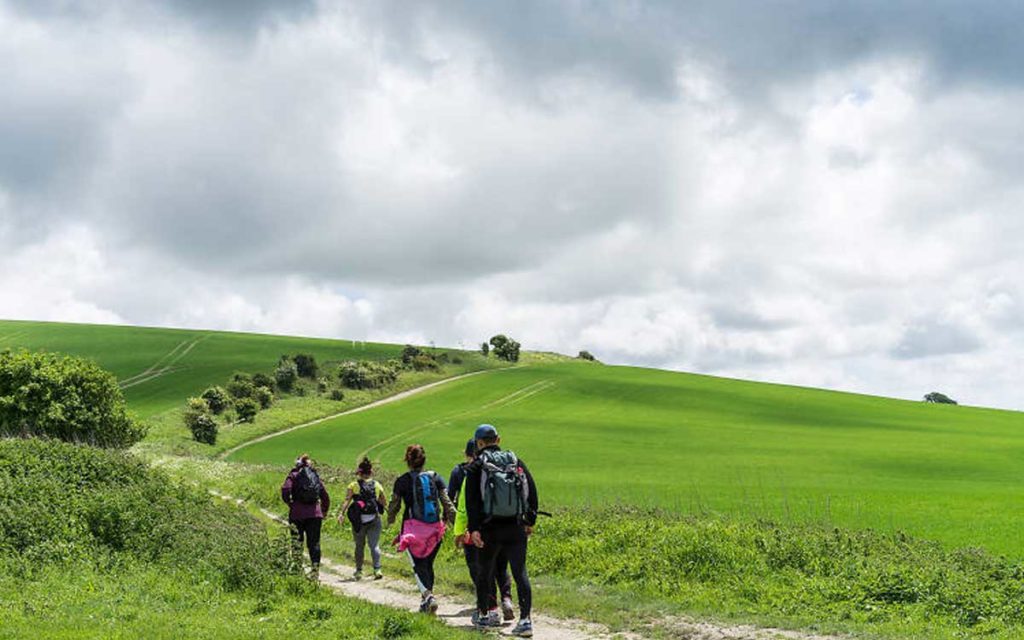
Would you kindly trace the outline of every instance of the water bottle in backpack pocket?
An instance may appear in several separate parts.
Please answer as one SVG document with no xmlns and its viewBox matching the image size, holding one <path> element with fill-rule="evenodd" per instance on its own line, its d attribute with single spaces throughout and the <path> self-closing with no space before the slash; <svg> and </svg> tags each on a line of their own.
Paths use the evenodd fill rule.
<svg viewBox="0 0 1024 640">
<path fill-rule="evenodd" d="M 483 513 L 486 518 L 518 518 L 526 514 L 529 492 L 528 482 L 515 454 L 510 451 L 484 451 L 479 455 L 482 464 L 481 481 L 481 494 L 483 501 Z"/>
</svg>

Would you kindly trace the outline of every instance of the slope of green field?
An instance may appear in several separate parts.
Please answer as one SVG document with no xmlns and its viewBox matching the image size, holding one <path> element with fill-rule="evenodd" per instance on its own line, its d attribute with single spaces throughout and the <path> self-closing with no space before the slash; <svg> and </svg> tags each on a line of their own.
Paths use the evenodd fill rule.
<svg viewBox="0 0 1024 640">
<path fill-rule="evenodd" d="M 171 329 L 17 321 L 0 321 L 0 348 L 20 348 L 60 352 L 91 358 L 117 376 L 132 409 L 144 418 L 178 406 L 189 396 L 196 395 L 211 384 L 224 384 L 234 371 L 271 371 L 281 354 L 312 353 L 320 362 L 353 359 L 379 360 L 396 357 L 401 347 L 396 345 L 268 335 Z"/>
<path fill-rule="evenodd" d="M 416 441 L 426 445 L 430 465 L 445 472 L 452 467 L 475 424 L 488 421 L 498 426 L 506 444 L 523 456 L 538 479 L 544 507 L 621 502 L 661 506 L 681 513 L 708 510 L 743 515 L 828 523 L 853 528 L 899 529 L 956 546 L 977 545 L 1018 557 L 1024 554 L 1018 523 L 1021 510 L 1020 472 L 1024 467 L 1024 413 L 938 405 L 637 368 L 561 363 L 498 371 L 455 382 L 395 404 L 333 420 L 243 448 L 231 459 L 284 465 L 302 450 L 324 462 L 348 465 L 365 452 L 391 469 L 399 469 L 405 445 Z"/>
</svg>

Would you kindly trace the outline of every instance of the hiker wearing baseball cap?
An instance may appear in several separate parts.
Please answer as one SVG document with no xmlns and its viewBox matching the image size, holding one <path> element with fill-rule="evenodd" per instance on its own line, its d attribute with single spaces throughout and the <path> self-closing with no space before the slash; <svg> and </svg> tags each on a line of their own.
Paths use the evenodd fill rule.
<svg viewBox="0 0 1024 640">
<path fill-rule="evenodd" d="M 477 447 L 477 462 L 470 466 L 465 480 L 466 508 L 470 541 L 479 551 L 480 574 L 476 584 L 477 610 L 472 617 L 474 625 L 483 628 L 494 626 L 494 617 L 488 614 L 488 595 L 495 578 L 498 555 L 502 552 L 506 553 L 516 585 L 520 608 L 520 620 L 512 631 L 514 636 L 533 637 L 531 617 L 532 593 L 526 567 L 528 540 L 533 531 L 538 511 L 538 502 L 535 482 L 526 465 L 513 452 L 501 450 L 497 429 L 491 424 L 481 424 L 473 434 Z"/>
<path fill-rule="evenodd" d="M 465 503 L 464 479 L 469 469 L 476 461 L 476 441 L 472 439 L 466 443 L 464 454 L 465 460 L 454 467 L 451 473 L 448 488 L 449 497 L 456 506 L 456 517 L 454 532 L 456 546 L 462 549 L 474 588 L 479 578 L 479 549 L 470 543 Z M 495 576 L 495 582 L 488 586 L 488 613 L 491 621 L 500 624 L 498 620 L 498 595 L 500 592 L 502 617 L 507 621 L 514 619 L 514 611 L 511 596 L 512 579 L 508 571 L 508 561 L 503 550 L 497 557 Z"/>
</svg>

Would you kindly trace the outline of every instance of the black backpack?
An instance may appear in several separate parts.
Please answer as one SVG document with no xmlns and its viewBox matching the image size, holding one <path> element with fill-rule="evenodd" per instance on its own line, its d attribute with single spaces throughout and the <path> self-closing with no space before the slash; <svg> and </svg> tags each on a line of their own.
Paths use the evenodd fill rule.
<svg viewBox="0 0 1024 640">
<path fill-rule="evenodd" d="M 432 471 L 417 472 L 410 473 L 413 485 L 412 489 L 413 501 L 410 516 L 416 520 L 428 523 L 438 523 L 441 518 L 441 507 L 440 500 L 437 494 L 435 478 L 436 474 Z"/>
<path fill-rule="evenodd" d="M 294 501 L 307 504 L 315 504 L 319 499 L 322 489 L 322 483 L 316 471 L 310 465 L 304 465 L 297 472 L 292 488 L 292 497 Z"/>
<path fill-rule="evenodd" d="M 378 515 L 383 513 L 384 509 L 378 498 L 376 482 L 372 480 L 363 481 L 359 479 L 358 484 L 360 489 L 359 493 L 354 499 L 359 509 L 360 515 Z"/>
</svg>

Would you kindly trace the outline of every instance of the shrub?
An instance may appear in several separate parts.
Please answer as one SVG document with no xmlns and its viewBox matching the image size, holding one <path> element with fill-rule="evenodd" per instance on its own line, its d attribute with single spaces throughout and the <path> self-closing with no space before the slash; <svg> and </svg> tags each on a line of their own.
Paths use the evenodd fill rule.
<svg viewBox="0 0 1024 640">
<path fill-rule="evenodd" d="M 40 436 L 74 442 L 83 442 L 105 447 L 126 448 L 142 439 L 147 431 L 129 412 L 115 377 L 92 362 L 81 358 L 42 352 L 18 352 L 0 351 L 0 436 Z"/>
<path fill-rule="evenodd" d="M 344 392 L 340 389 L 333 389 L 331 392 L 331 399 L 335 401 L 340 401 L 344 400 Z"/>
<path fill-rule="evenodd" d="M 260 406 L 256 400 L 249 398 L 243 398 L 236 401 L 234 406 L 237 417 L 240 422 L 253 423 L 259 410 Z"/>
<path fill-rule="evenodd" d="M 411 366 L 414 359 L 415 358 L 424 354 L 424 352 L 419 348 L 415 346 L 406 344 L 401 352 L 400 359 L 404 366 Z"/>
<path fill-rule="evenodd" d="M 314 356 L 309 354 L 296 354 L 292 360 L 295 364 L 298 376 L 311 379 L 316 378 L 318 371 L 318 366 Z"/>
<path fill-rule="evenodd" d="M 490 340 L 490 344 L 493 348 L 495 356 L 501 359 L 511 362 L 518 362 L 520 351 L 520 344 L 516 341 L 502 334 L 494 335 Z"/>
<path fill-rule="evenodd" d="M 230 399 L 226 390 L 219 386 L 213 386 L 204 391 L 201 397 L 206 403 L 210 411 L 215 415 L 220 415 L 229 407 Z"/>
<path fill-rule="evenodd" d="M 451 362 L 456 365 L 460 365 L 463 364 L 463 360 L 461 356 L 456 355 L 451 357 Z"/>
<path fill-rule="evenodd" d="M 379 362 L 360 361 L 356 362 L 348 362 L 340 366 L 338 374 L 343 385 L 348 388 L 357 389 L 370 389 L 386 387 L 396 382 L 399 375 L 400 363 L 396 361 Z"/>
<path fill-rule="evenodd" d="M 240 372 L 236 372 L 226 386 L 226 389 L 231 396 L 236 399 L 247 398 L 253 398 L 256 387 L 251 376 L 248 374 Z"/>
<path fill-rule="evenodd" d="M 957 405 L 957 402 L 944 394 L 937 392 L 932 392 L 925 395 L 924 402 Z"/>
<path fill-rule="evenodd" d="M 431 370 L 435 371 L 440 369 L 440 366 L 436 360 L 427 354 L 421 354 L 413 358 L 411 362 L 412 367 L 417 371 Z"/>
<path fill-rule="evenodd" d="M 252 375 L 252 381 L 255 386 L 266 388 L 273 391 L 274 387 L 274 381 L 272 377 L 264 373 L 257 373 Z"/>
<path fill-rule="evenodd" d="M 489 346 L 488 342 L 485 342 L 481 343 L 480 351 L 482 355 L 486 358 L 489 354 L 490 348 L 490 344 Z"/>
<path fill-rule="evenodd" d="M 278 387 L 283 391 L 288 392 L 292 391 L 298 379 L 298 370 L 295 362 L 283 355 L 274 373 L 274 377 Z"/>
<path fill-rule="evenodd" d="M 326 393 L 330 387 L 330 380 L 327 378 L 319 378 L 317 381 L 317 389 L 318 393 Z"/>
<path fill-rule="evenodd" d="M 596 359 L 589 351 L 585 350 L 581 350 L 578 354 L 577 358 L 582 360 L 591 361 L 596 361 Z"/>
<path fill-rule="evenodd" d="M 260 409 L 267 409 L 271 407 L 274 400 L 274 396 L 273 392 L 265 387 L 260 386 L 256 387 L 255 396 L 255 400 L 258 402 Z"/>
<path fill-rule="evenodd" d="M 210 412 L 210 408 L 207 401 L 201 398 L 189 398 L 183 413 L 183 422 L 192 434 L 194 440 L 210 445 L 215 444 L 218 431 L 218 425 Z"/>
</svg>

